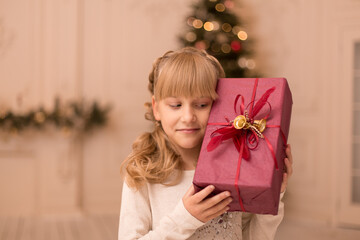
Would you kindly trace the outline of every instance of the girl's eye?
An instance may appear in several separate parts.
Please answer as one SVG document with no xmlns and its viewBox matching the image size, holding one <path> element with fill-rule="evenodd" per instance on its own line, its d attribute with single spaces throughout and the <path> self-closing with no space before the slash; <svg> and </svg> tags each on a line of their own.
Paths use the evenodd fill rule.
<svg viewBox="0 0 360 240">
<path fill-rule="evenodd" d="M 180 108 L 182 105 L 179 103 L 175 103 L 177 104 L 170 104 L 168 105 L 172 108 Z"/>
<path fill-rule="evenodd" d="M 198 108 L 205 108 L 210 105 L 207 103 L 200 103 L 196 105 Z"/>
</svg>

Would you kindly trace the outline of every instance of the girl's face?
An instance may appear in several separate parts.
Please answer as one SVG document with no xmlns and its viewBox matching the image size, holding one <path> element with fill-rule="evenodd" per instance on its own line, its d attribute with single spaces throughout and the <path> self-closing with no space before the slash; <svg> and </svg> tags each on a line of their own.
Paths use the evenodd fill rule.
<svg viewBox="0 0 360 240">
<path fill-rule="evenodd" d="M 168 97 L 156 102 L 153 96 L 152 102 L 155 119 L 161 122 L 162 127 L 172 143 L 181 150 L 192 150 L 199 151 L 205 132 L 212 103 L 212 99 L 209 97 L 199 97 L 195 98 L 189 97 Z"/>
</svg>

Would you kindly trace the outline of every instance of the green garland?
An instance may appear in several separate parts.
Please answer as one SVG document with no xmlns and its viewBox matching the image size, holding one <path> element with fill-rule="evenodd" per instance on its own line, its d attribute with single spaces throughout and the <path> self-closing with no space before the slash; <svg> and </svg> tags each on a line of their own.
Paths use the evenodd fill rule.
<svg viewBox="0 0 360 240">
<path fill-rule="evenodd" d="M 104 126 L 107 122 L 108 118 L 108 114 L 110 110 L 110 106 L 100 107 L 96 100 L 92 103 L 87 103 L 84 101 L 72 101 L 62 105 L 58 97 L 55 100 L 54 109 L 51 111 L 46 111 L 42 106 L 37 109 L 28 111 L 26 114 L 16 114 L 9 110 L 0 112 L 0 129 L 6 132 L 17 133 L 30 128 L 40 129 L 45 129 L 45 126 L 52 125 L 61 130 L 66 131 L 88 132 L 96 127 Z"/>
</svg>

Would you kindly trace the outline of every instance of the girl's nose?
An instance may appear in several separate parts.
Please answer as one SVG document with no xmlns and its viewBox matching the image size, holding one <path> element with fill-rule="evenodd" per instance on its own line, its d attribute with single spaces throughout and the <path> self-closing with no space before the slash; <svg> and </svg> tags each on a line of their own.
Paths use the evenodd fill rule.
<svg viewBox="0 0 360 240">
<path fill-rule="evenodd" d="M 182 121 L 185 122 L 192 122 L 196 120 L 196 116 L 195 112 L 193 108 L 189 106 L 190 107 L 185 107 L 183 112 L 182 113 Z"/>
</svg>

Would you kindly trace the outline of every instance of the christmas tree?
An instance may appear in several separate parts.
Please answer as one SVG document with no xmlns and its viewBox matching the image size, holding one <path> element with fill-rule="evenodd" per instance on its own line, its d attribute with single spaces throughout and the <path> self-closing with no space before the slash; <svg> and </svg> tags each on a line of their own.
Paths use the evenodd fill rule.
<svg viewBox="0 0 360 240">
<path fill-rule="evenodd" d="M 233 0 L 198 0 L 193 6 L 193 12 L 191 16 L 187 18 L 187 26 L 186 31 L 180 38 L 180 40 L 184 46 L 193 46 L 199 49 L 204 49 L 219 60 L 225 71 L 227 77 L 247 77 L 256 76 L 253 70 L 255 67 L 255 61 L 251 57 L 252 53 L 251 48 L 251 43 L 245 30 L 240 21 L 234 13 L 235 8 Z"/>
</svg>

